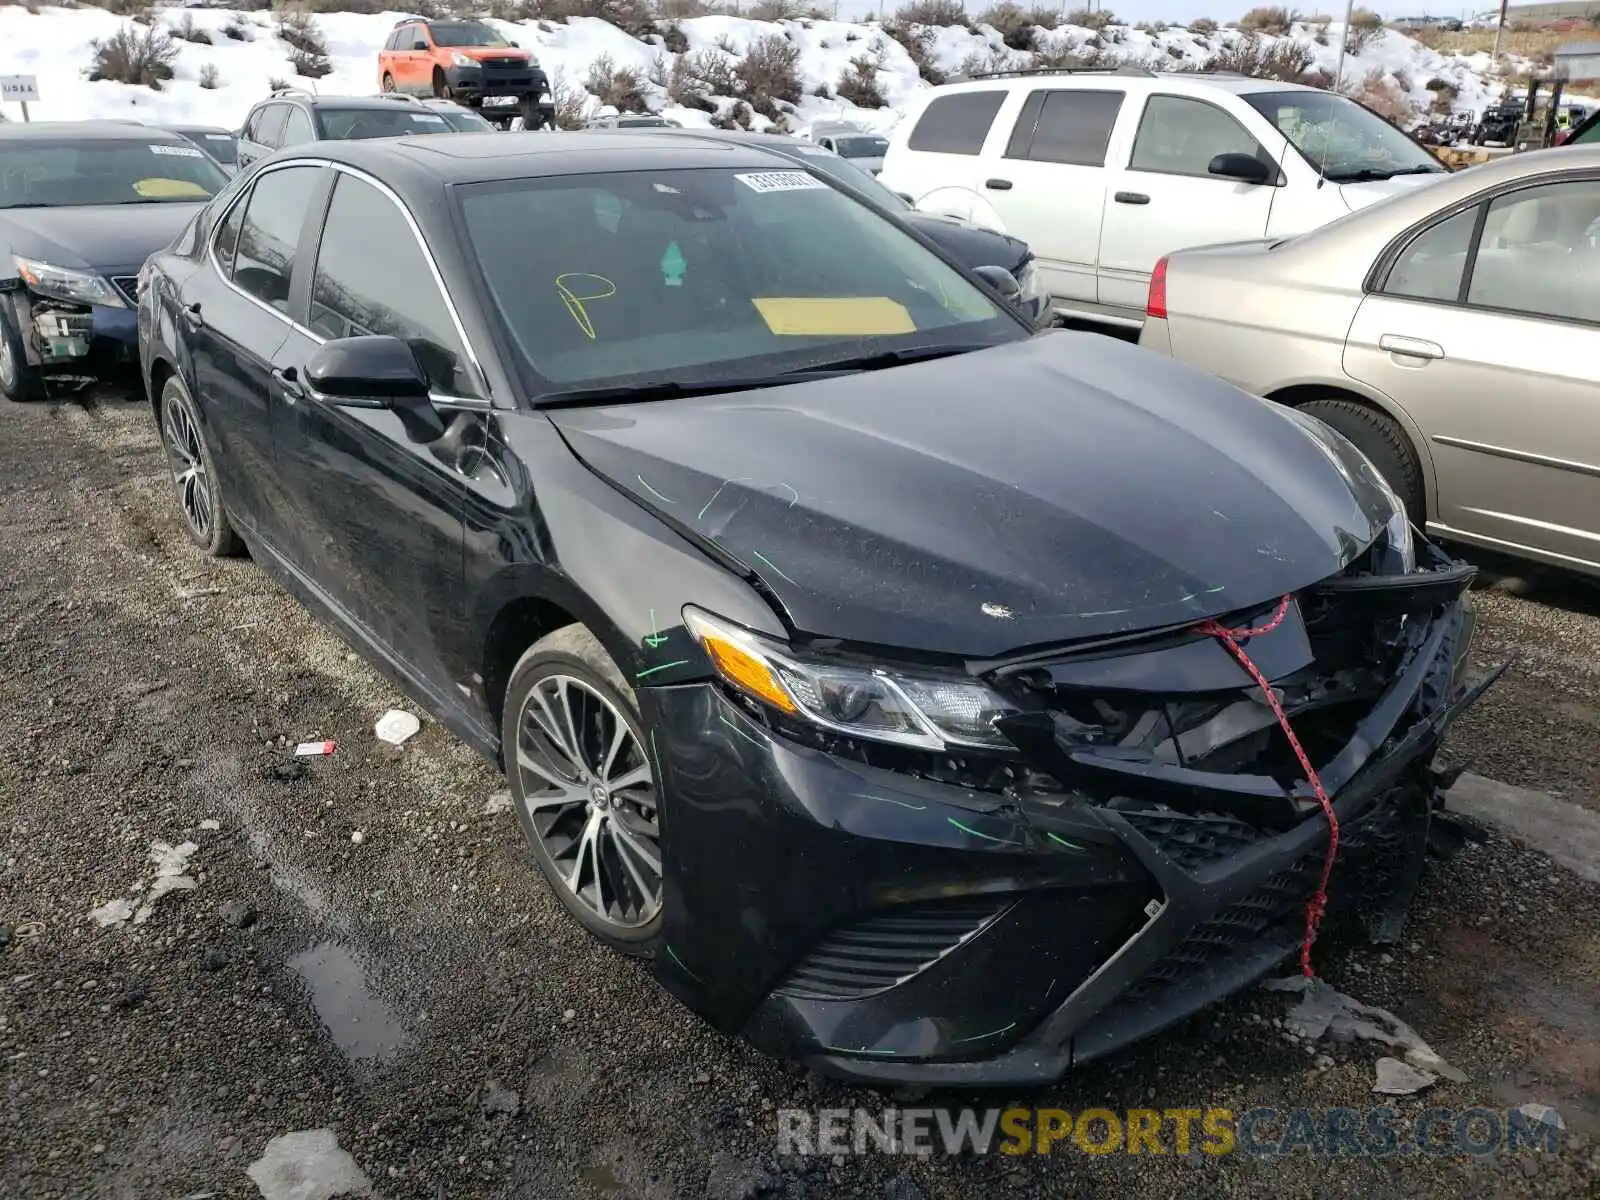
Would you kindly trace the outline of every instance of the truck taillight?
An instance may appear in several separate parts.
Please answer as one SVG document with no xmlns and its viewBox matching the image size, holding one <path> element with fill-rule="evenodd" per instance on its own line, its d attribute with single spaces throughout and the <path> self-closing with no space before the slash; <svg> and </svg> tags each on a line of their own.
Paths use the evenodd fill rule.
<svg viewBox="0 0 1600 1200">
<path fill-rule="evenodd" d="M 1146 316 L 1150 318 L 1166 319 L 1167 315 L 1167 292 L 1166 288 L 1167 278 L 1168 258 L 1164 256 L 1157 261 L 1151 274 L 1147 301 Z"/>
</svg>

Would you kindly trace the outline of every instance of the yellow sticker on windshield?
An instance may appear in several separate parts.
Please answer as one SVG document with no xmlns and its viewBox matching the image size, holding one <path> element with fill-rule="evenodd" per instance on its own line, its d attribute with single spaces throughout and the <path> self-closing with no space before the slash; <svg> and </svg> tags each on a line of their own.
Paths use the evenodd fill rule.
<svg viewBox="0 0 1600 1200">
<path fill-rule="evenodd" d="M 908 310 L 902 305 L 886 297 L 799 297 L 795 298 L 754 298 L 752 302 L 773 334 L 780 336 L 884 336 L 916 332 L 916 327 Z"/>
<path fill-rule="evenodd" d="M 150 199 L 208 199 L 211 194 L 202 186 L 191 181 L 156 177 L 139 180 L 133 184 L 133 189 L 140 197 Z"/>
</svg>

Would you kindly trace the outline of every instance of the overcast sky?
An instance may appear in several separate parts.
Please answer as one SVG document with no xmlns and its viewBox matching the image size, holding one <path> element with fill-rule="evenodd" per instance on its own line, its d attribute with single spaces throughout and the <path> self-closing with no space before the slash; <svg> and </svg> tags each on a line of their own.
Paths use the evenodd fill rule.
<svg viewBox="0 0 1600 1200">
<path fill-rule="evenodd" d="M 1223 3 L 1207 3 L 1202 0 L 1112 0 L 1099 6 L 1110 9 L 1121 19 L 1130 23 L 1162 20 L 1181 24 L 1200 17 L 1224 21 L 1235 19 L 1255 5 L 1234 0 Z M 1498 6 L 1492 3 L 1465 4 L 1443 0 L 1396 0 L 1392 3 L 1363 5 L 1392 16 L 1422 16 L 1467 17 Z M 840 17 L 861 19 L 879 16 L 880 0 L 837 0 Z M 1322 5 L 1312 4 L 1303 6 L 1309 11 L 1321 10 L 1342 19 L 1344 5 L 1336 2 Z M 975 15 L 992 6 L 993 0 L 966 0 L 966 11 Z M 904 0 L 881 0 L 882 12 L 890 16 Z M 1064 11 L 1083 7 L 1082 0 L 1068 0 L 1067 4 L 1056 6 Z M 818 0 L 822 5 L 831 4 L 834 0 Z M 1023 0 L 1023 8 L 1032 6 Z"/>
</svg>

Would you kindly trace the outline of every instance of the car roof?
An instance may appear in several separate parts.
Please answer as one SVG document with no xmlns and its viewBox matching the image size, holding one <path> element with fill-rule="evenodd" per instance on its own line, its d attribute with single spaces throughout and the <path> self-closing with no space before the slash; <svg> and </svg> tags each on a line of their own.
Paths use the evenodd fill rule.
<svg viewBox="0 0 1600 1200">
<path fill-rule="evenodd" d="M 199 133 L 235 136 L 234 132 L 223 127 L 191 124 L 171 124 L 160 127 L 169 131 L 181 133 Z"/>
<path fill-rule="evenodd" d="M 346 95 L 321 95 L 297 91 L 275 94 L 258 101 L 255 107 L 274 102 L 285 102 L 298 103 L 314 107 L 328 107 L 355 110 L 390 110 L 395 103 L 378 96 Z"/>
<path fill-rule="evenodd" d="M 568 132 L 557 138 L 509 135 L 499 132 L 468 132 L 347 141 L 321 141 L 294 148 L 301 153 L 284 153 L 283 158 L 319 157 L 375 173 L 398 182 L 464 184 L 512 179 L 637 170 L 740 168 L 771 170 L 774 163 L 789 161 L 755 147 L 703 140 L 691 147 L 655 129 L 637 134 L 626 130 Z"/>
<path fill-rule="evenodd" d="M 120 140 L 132 142 L 158 140 L 183 141 L 182 135 L 162 128 L 112 120 L 88 120 L 84 121 L 55 121 L 9 122 L 0 127 L 0 139 L 13 140 Z"/>
<path fill-rule="evenodd" d="M 1121 83 L 1143 81 L 1168 87 L 1190 85 L 1239 94 L 1297 91 L 1318 92 L 1322 90 L 1307 85 L 1255 78 L 1229 72 L 1191 71 L 1158 71 L 1136 68 L 1082 69 L 1044 68 L 988 73 L 956 80 L 930 89 L 926 94 L 931 98 L 949 90 L 977 90 L 1002 86 L 1023 86 L 1045 81 L 1056 87 L 1080 85 L 1086 88 L 1103 88 L 1108 77 Z"/>
</svg>

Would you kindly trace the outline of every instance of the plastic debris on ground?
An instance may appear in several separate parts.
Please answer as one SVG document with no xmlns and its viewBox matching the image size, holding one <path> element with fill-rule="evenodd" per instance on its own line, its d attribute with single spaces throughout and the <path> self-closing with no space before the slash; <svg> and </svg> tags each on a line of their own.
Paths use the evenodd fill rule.
<svg viewBox="0 0 1600 1200">
<path fill-rule="evenodd" d="M 1375 1091 L 1387 1094 L 1411 1094 L 1433 1085 L 1442 1077 L 1458 1083 L 1467 1083 L 1470 1077 L 1443 1059 L 1406 1023 L 1387 1010 L 1365 1004 L 1339 992 L 1323 980 L 1299 975 L 1265 981 L 1263 986 L 1269 990 L 1300 994 L 1300 999 L 1284 1017 L 1285 1028 L 1296 1036 L 1311 1042 L 1326 1037 L 1336 1042 L 1371 1041 L 1401 1052 L 1401 1058 L 1385 1056 L 1377 1062 Z"/>
<path fill-rule="evenodd" d="M 136 894 L 144 891 L 143 901 L 136 908 L 130 898 L 118 898 L 90 911 L 90 917 L 102 928 L 120 926 L 131 919 L 134 924 L 142 925 L 150 919 L 158 902 L 165 896 L 175 891 L 188 891 L 198 887 L 198 880 L 189 874 L 189 861 L 199 848 L 195 842 L 183 842 L 175 846 L 157 841 L 149 845 L 149 860 L 156 868 L 156 877 L 146 893 L 142 883 L 135 884 L 129 891 Z"/>
<path fill-rule="evenodd" d="M 377 721 L 374 734 L 381 740 L 393 745 L 401 745 L 420 730 L 420 720 L 414 714 L 400 710 L 390 709 Z"/>
<path fill-rule="evenodd" d="M 297 757 L 318 756 L 328 756 L 335 752 L 336 742 L 331 740 L 298 743 L 294 752 Z"/>
<path fill-rule="evenodd" d="M 246 1167 L 246 1173 L 255 1184 L 264 1200 L 329 1200 L 341 1196 L 370 1194 L 371 1182 L 348 1152 L 339 1147 L 335 1132 L 330 1129 L 294 1131 L 268 1140 L 260 1158 Z"/>
</svg>

